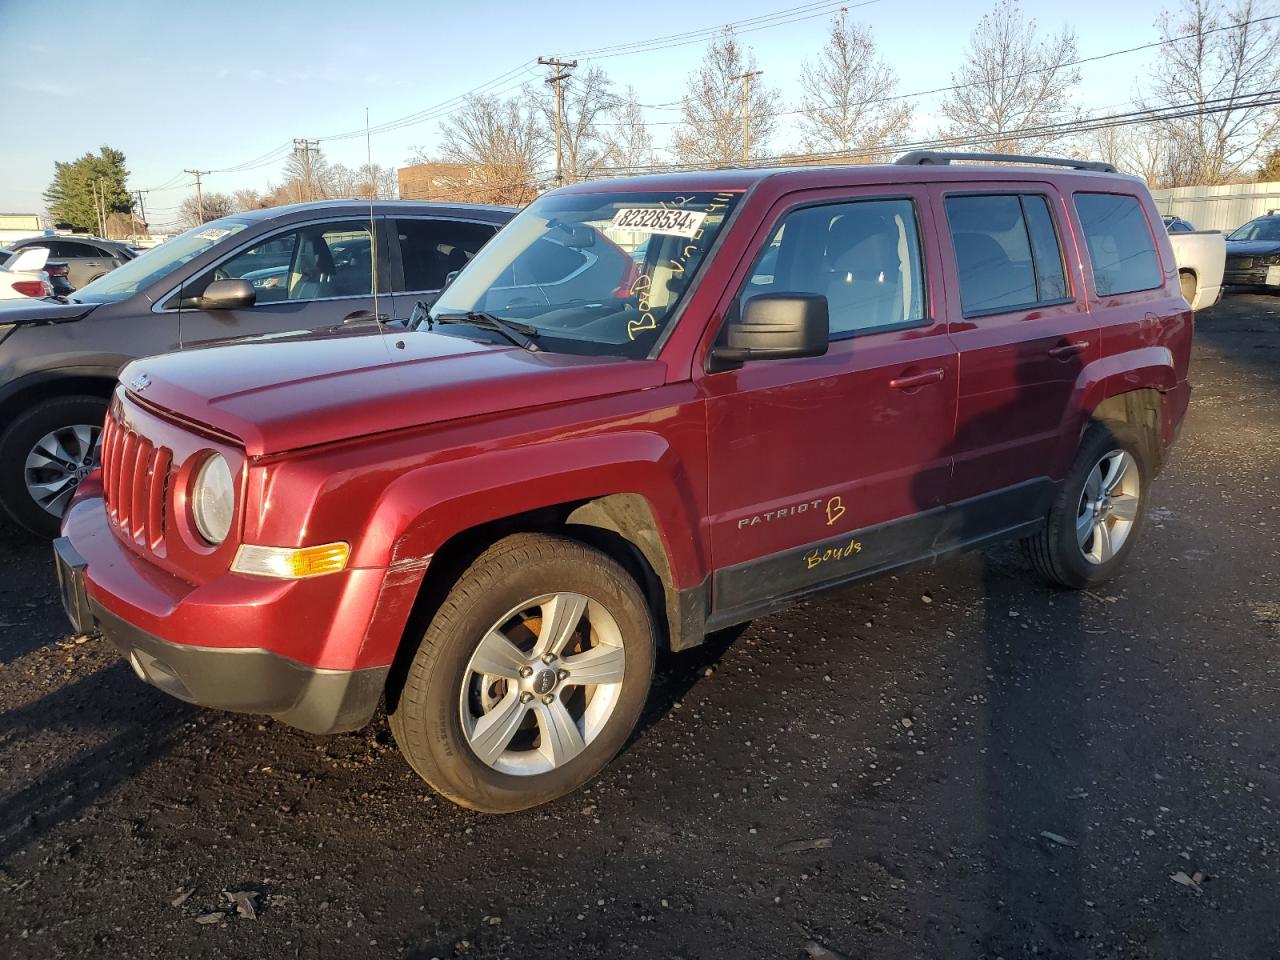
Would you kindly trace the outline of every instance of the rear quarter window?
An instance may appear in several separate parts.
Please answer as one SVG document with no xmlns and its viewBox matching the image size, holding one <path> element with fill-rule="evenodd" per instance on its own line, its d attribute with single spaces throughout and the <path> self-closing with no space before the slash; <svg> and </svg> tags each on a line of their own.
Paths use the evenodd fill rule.
<svg viewBox="0 0 1280 960">
<path fill-rule="evenodd" d="M 1163 283 L 1163 276 L 1152 233 L 1141 204 L 1136 197 L 1120 194 L 1076 193 L 1074 200 L 1092 266 L 1096 292 L 1100 297 L 1159 288 Z"/>
</svg>

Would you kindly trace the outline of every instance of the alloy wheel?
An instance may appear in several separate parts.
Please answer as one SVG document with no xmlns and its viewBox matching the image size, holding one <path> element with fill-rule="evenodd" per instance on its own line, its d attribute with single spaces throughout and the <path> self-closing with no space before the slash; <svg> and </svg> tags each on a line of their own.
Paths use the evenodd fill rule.
<svg viewBox="0 0 1280 960">
<path fill-rule="evenodd" d="M 1103 564 L 1113 558 L 1123 546 L 1130 534 L 1137 519 L 1142 485 L 1135 457 L 1123 450 L 1115 449 L 1102 456 L 1089 473 L 1079 503 L 1076 524 L 1077 543 L 1085 559 L 1093 564 Z"/>
<path fill-rule="evenodd" d="M 33 500 L 46 512 L 56 517 L 62 516 L 75 489 L 88 473 L 99 465 L 101 428 L 93 425 L 76 424 L 61 427 L 50 432 L 36 442 L 26 458 L 24 472 L 26 487 Z"/>
<path fill-rule="evenodd" d="M 622 688 L 625 659 L 622 634 L 613 616 L 600 603 L 576 593 L 557 593 L 526 600 L 494 624 L 481 639 L 464 672 L 459 704 L 462 728 L 470 748 L 481 761 L 500 772 L 517 775 L 536 775 L 558 768 L 578 756 L 602 731 L 617 705 Z"/>
</svg>

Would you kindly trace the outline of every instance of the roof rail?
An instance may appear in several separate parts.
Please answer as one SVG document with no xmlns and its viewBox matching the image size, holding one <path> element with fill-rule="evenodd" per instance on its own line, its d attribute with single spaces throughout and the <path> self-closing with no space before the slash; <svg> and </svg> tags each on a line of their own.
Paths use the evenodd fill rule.
<svg viewBox="0 0 1280 960">
<path fill-rule="evenodd" d="M 1114 164 L 1098 161 L 1090 161 L 1040 156 L 974 152 L 953 152 L 920 150 L 907 153 L 894 160 L 895 164 L 904 165 L 946 165 L 955 160 L 999 162 L 1060 166 L 1081 170 L 1113 174 L 1118 172 Z"/>
</svg>

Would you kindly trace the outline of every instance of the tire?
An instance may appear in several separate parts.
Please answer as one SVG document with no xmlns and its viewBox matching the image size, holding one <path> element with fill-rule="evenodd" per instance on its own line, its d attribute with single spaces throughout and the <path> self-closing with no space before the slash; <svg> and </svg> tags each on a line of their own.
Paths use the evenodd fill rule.
<svg viewBox="0 0 1280 960">
<path fill-rule="evenodd" d="M 17 525 L 40 537 L 52 538 L 59 534 L 61 519 L 74 488 L 88 471 L 97 465 L 99 440 L 108 404 L 104 398 L 78 395 L 43 399 L 17 417 L 0 438 L 0 506 Z M 56 489 L 47 487 L 49 509 L 37 501 L 29 484 L 55 484 L 60 476 L 67 481 Z M 37 443 L 44 443 L 44 453 L 60 453 L 57 466 L 53 457 L 37 455 Z M 90 443 L 89 462 L 85 462 L 85 442 Z M 47 442 L 53 436 L 57 442 L 51 449 Z"/>
<path fill-rule="evenodd" d="M 1049 512 L 1045 526 L 1039 532 L 1023 541 L 1028 558 L 1037 571 L 1052 583 L 1079 590 L 1099 584 L 1115 576 L 1133 548 L 1142 529 L 1152 473 L 1142 438 L 1130 425 L 1114 422 L 1093 423 L 1086 431 L 1074 463 Z M 1101 501 L 1093 493 L 1100 488 L 1108 495 Z"/>
<path fill-rule="evenodd" d="M 522 533 L 497 542 L 472 563 L 452 587 L 429 625 L 409 666 L 390 717 L 390 727 L 408 763 L 432 788 L 461 806 L 487 813 L 511 813 L 561 798 L 593 778 L 622 748 L 638 721 L 651 684 L 655 655 L 655 630 L 649 608 L 637 584 L 620 565 L 601 552 L 567 537 Z M 547 664 L 537 654 L 555 639 L 568 637 L 561 656 Z M 599 678 L 618 676 L 621 682 L 574 684 L 589 669 Z M 506 646 L 492 639 L 495 631 L 504 634 Z"/>
<path fill-rule="evenodd" d="M 1196 294 L 1197 284 L 1195 276 L 1193 274 L 1184 271 L 1179 273 L 1179 280 L 1181 292 L 1184 298 L 1190 306 L 1193 306 Z"/>
</svg>

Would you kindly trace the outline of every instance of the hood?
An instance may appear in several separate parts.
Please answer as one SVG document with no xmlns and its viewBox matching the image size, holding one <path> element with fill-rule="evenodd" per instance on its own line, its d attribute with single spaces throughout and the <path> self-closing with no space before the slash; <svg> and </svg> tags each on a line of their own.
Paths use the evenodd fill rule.
<svg viewBox="0 0 1280 960">
<path fill-rule="evenodd" d="M 1272 240 L 1226 240 L 1227 255 L 1232 256 L 1259 256 L 1280 253 L 1280 241 Z"/>
<path fill-rule="evenodd" d="M 238 438 L 253 457 L 400 429 L 659 386 L 665 381 L 665 365 L 657 361 L 542 353 L 427 332 L 399 332 L 383 336 L 323 337 L 275 343 L 265 342 L 193 350 L 133 361 L 120 373 L 121 384 L 141 403 Z"/>
<path fill-rule="evenodd" d="M 73 302 L 63 303 L 53 299 L 42 299 L 22 298 L 20 299 L 0 300 L 0 326 L 18 324 L 60 322 L 80 320 L 99 305 Z"/>
</svg>

